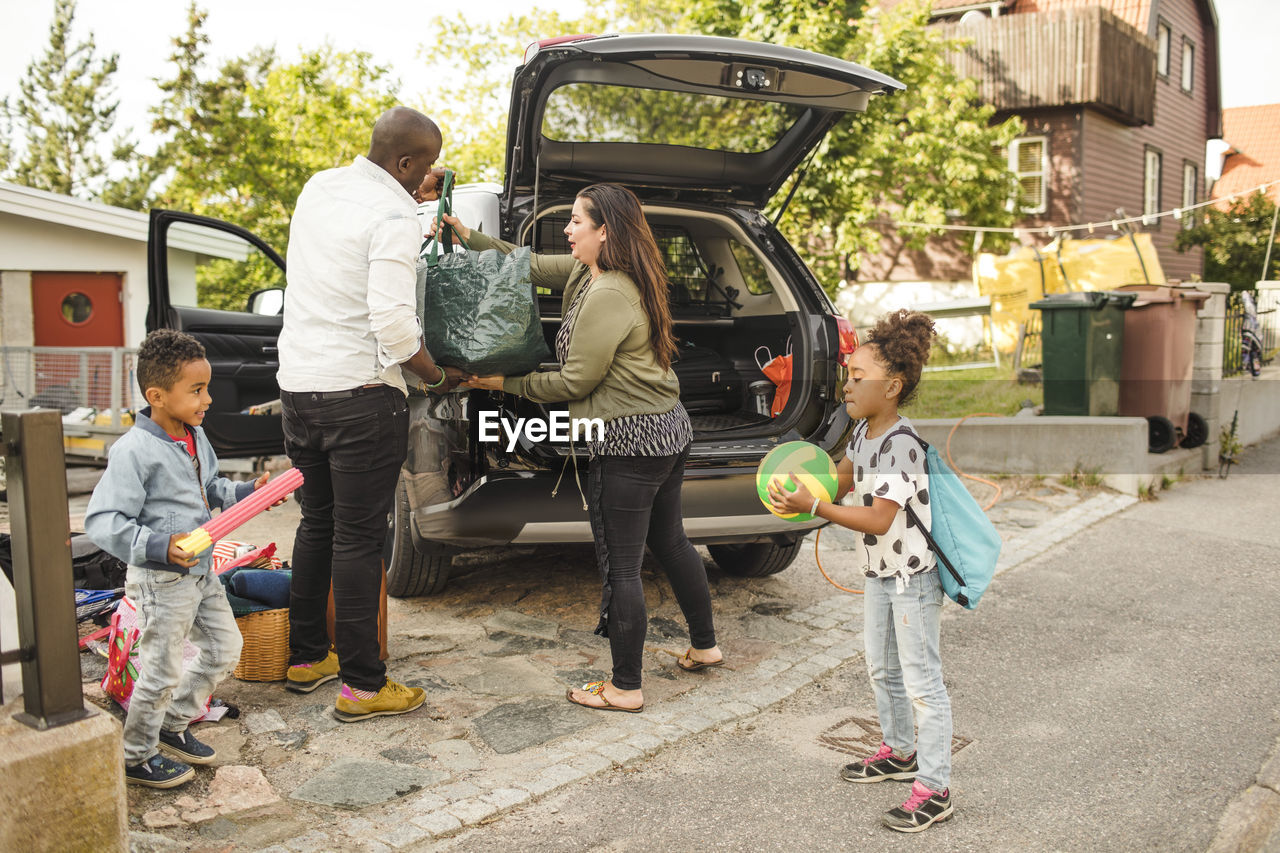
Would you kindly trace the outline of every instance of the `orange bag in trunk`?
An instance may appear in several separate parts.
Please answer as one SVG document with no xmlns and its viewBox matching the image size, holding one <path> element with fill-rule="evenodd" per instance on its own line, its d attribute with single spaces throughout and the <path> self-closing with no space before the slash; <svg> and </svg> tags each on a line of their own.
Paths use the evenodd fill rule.
<svg viewBox="0 0 1280 853">
<path fill-rule="evenodd" d="M 770 409 L 771 416 L 776 417 L 786 407 L 790 394 L 792 379 L 792 354 L 788 345 L 788 353 L 774 358 L 767 347 L 762 346 L 757 349 L 755 354 L 757 365 L 766 377 L 774 383 L 777 387 Z M 762 349 L 769 359 L 762 364 L 759 354 Z"/>
</svg>

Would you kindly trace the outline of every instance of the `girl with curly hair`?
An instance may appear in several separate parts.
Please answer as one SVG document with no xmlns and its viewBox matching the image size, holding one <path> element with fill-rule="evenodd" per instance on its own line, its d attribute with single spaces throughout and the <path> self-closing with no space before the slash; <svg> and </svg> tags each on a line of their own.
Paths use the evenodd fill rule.
<svg viewBox="0 0 1280 853">
<path fill-rule="evenodd" d="M 851 357 L 844 397 L 848 414 L 861 422 L 855 427 L 846 457 L 838 464 L 839 496 L 854 490 L 854 506 L 817 500 L 801 485 L 794 493 L 770 486 L 773 504 L 781 512 L 809 512 L 863 534 L 860 552 L 864 570 L 865 654 L 883 738 L 877 753 L 841 768 L 840 777 L 852 783 L 913 780 L 908 800 L 883 815 L 885 826 L 903 832 L 917 832 L 951 816 L 953 809 L 949 789 L 952 722 L 949 696 L 943 682 L 939 648 L 939 621 L 943 595 L 935 558 L 922 532 L 902 509 L 910 500 L 923 525 L 930 525 L 929 487 L 923 448 L 907 431 L 915 432 L 910 422 L 898 412 L 914 396 L 935 335 L 933 320 L 927 314 L 900 310 L 882 318 Z"/>
</svg>

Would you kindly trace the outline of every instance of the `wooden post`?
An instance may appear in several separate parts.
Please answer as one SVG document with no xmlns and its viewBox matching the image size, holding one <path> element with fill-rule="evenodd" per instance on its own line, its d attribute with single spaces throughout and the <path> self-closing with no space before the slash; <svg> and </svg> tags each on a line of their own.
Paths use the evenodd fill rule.
<svg viewBox="0 0 1280 853">
<path fill-rule="evenodd" d="M 13 563 L 25 710 L 14 715 L 14 719 L 39 730 L 62 725 L 89 716 L 83 702 L 77 637 L 61 413 L 51 409 L 4 413 L 2 419 L 12 533 Z"/>
</svg>

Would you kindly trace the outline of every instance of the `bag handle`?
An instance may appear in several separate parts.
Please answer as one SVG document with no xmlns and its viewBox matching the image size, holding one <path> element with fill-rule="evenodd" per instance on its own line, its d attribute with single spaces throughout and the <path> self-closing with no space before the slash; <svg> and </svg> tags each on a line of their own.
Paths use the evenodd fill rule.
<svg viewBox="0 0 1280 853">
<path fill-rule="evenodd" d="M 758 368 L 762 371 L 773 359 L 772 354 L 768 346 L 762 345 L 757 347 L 754 353 L 754 358 Z M 767 357 L 762 364 L 761 362 L 759 354 L 762 349 L 765 352 Z"/>
<path fill-rule="evenodd" d="M 450 252 L 454 239 L 465 248 L 470 248 L 454 228 L 443 220 L 444 215 L 453 215 L 452 194 L 455 181 L 455 173 L 451 170 L 445 170 L 444 177 L 439 192 L 435 222 L 435 237 L 431 242 L 431 250 L 426 259 L 427 267 L 438 267 L 440 255 Z M 442 245 L 449 246 L 449 250 L 442 250 Z"/>
<path fill-rule="evenodd" d="M 904 507 L 908 515 L 923 534 L 929 547 L 961 588 L 967 584 L 962 576 L 939 546 L 929 530 L 928 526 L 924 525 L 908 499 L 907 503 Z M 905 434 L 915 439 L 927 453 L 924 460 L 925 473 L 929 476 L 929 470 L 927 452 L 930 446 L 925 440 L 909 428 L 904 426 L 893 431 L 885 438 L 891 438 L 900 434 Z M 968 599 L 963 592 L 958 592 L 956 602 L 962 606 L 968 606 Z"/>
</svg>

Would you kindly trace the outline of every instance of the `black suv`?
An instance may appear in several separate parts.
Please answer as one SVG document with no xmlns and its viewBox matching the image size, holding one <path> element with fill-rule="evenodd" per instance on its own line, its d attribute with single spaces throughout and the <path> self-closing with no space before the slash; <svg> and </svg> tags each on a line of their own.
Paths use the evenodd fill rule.
<svg viewBox="0 0 1280 853">
<path fill-rule="evenodd" d="M 715 37 L 667 35 L 556 38 L 533 45 L 515 74 L 508 131 L 505 184 L 459 186 L 454 205 L 466 225 L 543 252 L 568 252 L 562 232 L 577 190 L 594 182 L 618 182 L 636 191 L 667 261 L 672 313 L 681 348 L 676 368 L 695 432 L 682 494 L 686 531 L 729 574 L 763 576 L 790 565 L 811 525 L 791 524 L 769 515 L 756 496 L 753 473 L 762 456 L 781 441 L 803 439 L 838 454 L 852 426 L 842 404 L 843 354 L 851 350 L 852 328 L 836 311 L 813 275 L 761 210 L 844 114 L 864 110 L 871 95 L 902 88 L 897 81 L 855 64 L 797 49 Z M 588 543 L 592 535 L 571 467 L 554 498 L 551 491 L 571 451 L 566 441 L 479 442 L 480 414 L 547 418 L 552 408 L 502 393 L 460 390 L 442 397 L 411 397 L 410 443 L 389 525 L 387 552 L 388 590 L 399 597 L 439 591 L 447 581 L 452 555 L 463 550 L 514 543 Z M 218 453 L 229 456 L 279 454 L 283 448 L 279 417 L 260 405 L 279 397 L 275 379 L 283 262 L 277 254 L 244 229 L 201 217 L 156 209 L 151 215 L 148 327 L 182 328 L 205 343 L 213 367 L 212 406 L 204 426 Z M 260 286 L 243 312 L 200 306 L 200 283 L 240 273 Z M 758 364 L 790 351 L 794 381 L 785 408 L 771 415 L 774 387 Z M 539 294 L 544 331 L 550 343 L 560 323 L 559 298 Z M 590 463 L 579 443 L 577 469 Z"/>
</svg>

